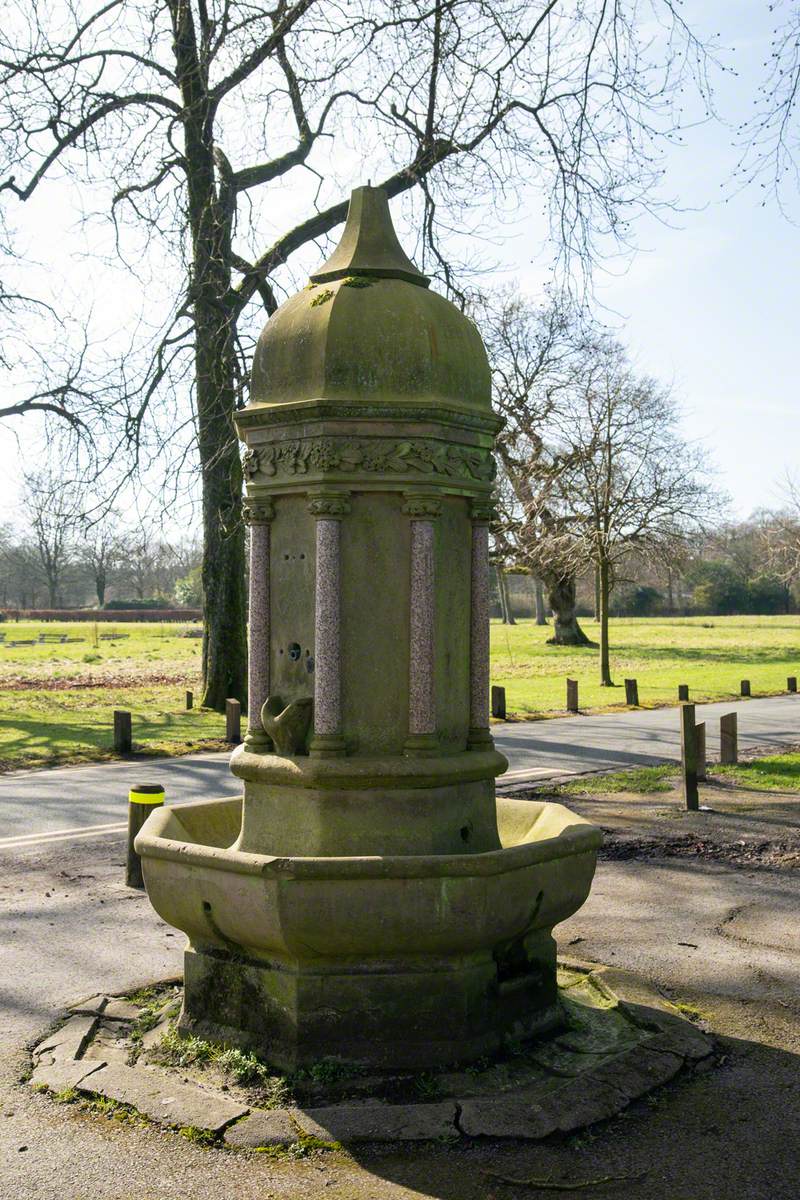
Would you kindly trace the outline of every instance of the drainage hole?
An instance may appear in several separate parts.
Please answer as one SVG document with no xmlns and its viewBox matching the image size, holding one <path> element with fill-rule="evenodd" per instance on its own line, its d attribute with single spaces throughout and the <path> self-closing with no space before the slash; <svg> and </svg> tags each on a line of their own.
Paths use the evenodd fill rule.
<svg viewBox="0 0 800 1200">
<path fill-rule="evenodd" d="M 210 913 L 212 907 L 210 902 L 206 901 L 202 901 L 202 908 L 205 913 Z"/>
<path fill-rule="evenodd" d="M 466 826 L 461 827 L 460 832 L 461 839 L 465 842 L 469 841 L 471 833 L 471 829 L 469 825 L 464 825 Z"/>
</svg>

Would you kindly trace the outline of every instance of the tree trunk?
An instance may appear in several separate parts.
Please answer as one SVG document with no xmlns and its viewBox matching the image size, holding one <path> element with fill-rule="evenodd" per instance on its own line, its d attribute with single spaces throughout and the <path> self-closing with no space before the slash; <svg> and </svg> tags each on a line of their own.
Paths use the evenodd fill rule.
<svg viewBox="0 0 800 1200">
<path fill-rule="evenodd" d="M 192 237 L 191 293 L 194 303 L 197 429 L 202 482 L 204 543 L 201 575 L 204 594 L 203 705 L 222 712 L 227 698 L 237 698 L 246 712 L 246 670 L 247 658 L 244 525 L 241 514 L 242 474 L 233 416 L 237 398 L 231 279 L 231 233 L 235 199 L 216 178 L 213 133 L 214 103 L 209 96 L 207 66 L 199 54 L 191 4 L 177 3 L 172 6 L 175 35 L 175 59 L 184 105 L 185 166 L 188 194 L 188 214 Z"/>
<path fill-rule="evenodd" d="M 547 621 L 545 606 L 544 591 L 542 582 L 540 578 L 536 578 L 534 582 L 535 592 L 535 620 L 537 626 L 547 626 Z"/>
<path fill-rule="evenodd" d="M 498 566 L 497 571 L 498 589 L 500 601 L 502 623 L 510 625 L 515 625 L 516 621 L 513 614 L 510 601 L 507 579 L 505 571 L 502 567 Z"/>
<path fill-rule="evenodd" d="M 548 644 L 568 646 L 594 646 L 580 627 L 575 613 L 576 601 L 576 585 L 574 576 L 557 573 L 552 575 L 543 575 L 543 582 L 547 589 L 548 599 L 553 614 L 554 636 L 548 640 Z"/>
<path fill-rule="evenodd" d="M 599 567 L 595 567 L 594 578 L 594 617 L 595 621 L 599 622 L 601 618 L 601 584 Z"/>
<path fill-rule="evenodd" d="M 613 686 L 610 671 L 609 644 L 609 610 L 610 584 L 609 565 L 607 559 L 603 558 L 599 565 L 598 574 L 600 589 L 600 680 L 601 686 Z"/>
<path fill-rule="evenodd" d="M 104 572 L 97 572 L 95 579 L 96 593 L 98 605 L 98 608 L 103 608 L 105 599 L 106 585 L 106 577 Z"/>
<path fill-rule="evenodd" d="M 675 610 L 673 588 L 673 580 L 672 571 L 668 569 L 667 576 L 667 609 L 669 615 L 673 615 Z"/>
</svg>

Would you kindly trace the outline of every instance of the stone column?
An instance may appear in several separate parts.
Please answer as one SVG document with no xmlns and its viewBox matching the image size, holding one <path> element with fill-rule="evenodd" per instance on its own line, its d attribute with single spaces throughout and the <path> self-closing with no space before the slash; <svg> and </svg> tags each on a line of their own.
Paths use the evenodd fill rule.
<svg viewBox="0 0 800 1200">
<path fill-rule="evenodd" d="M 309 748 L 310 755 L 317 757 L 331 757 L 345 754 L 345 743 L 342 730 L 341 698 L 342 676 L 341 651 L 341 518 L 350 511 L 348 493 L 326 492 L 310 496 L 309 508 L 316 521 L 315 647 L 314 700 L 314 732 Z"/>
<path fill-rule="evenodd" d="M 470 725 L 468 748 L 478 750 L 494 747 L 489 726 L 490 646 L 489 633 L 489 524 L 493 510 L 489 501 L 473 501 L 471 505 L 472 530 L 471 535 L 470 657 Z"/>
<path fill-rule="evenodd" d="M 248 721 L 245 743 L 247 748 L 257 752 L 269 749 L 271 742 L 264 730 L 261 720 L 261 709 L 269 694 L 270 674 L 270 524 L 274 516 L 274 507 L 271 500 L 252 500 L 245 502 L 243 516 L 250 529 L 248 641 Z"/>
<path fill-rule="evenodd" d="M 435 518 L 441 512 L 441 503 L 437 495 L 407 494 L 404 512 L 411 517 L 409 645 L 409 695 L 408 736 L 404 745 L 404 752 L 410 755 L 436 754 L 438 748 L 436 725 L 435 662 Z"/>
</svg>

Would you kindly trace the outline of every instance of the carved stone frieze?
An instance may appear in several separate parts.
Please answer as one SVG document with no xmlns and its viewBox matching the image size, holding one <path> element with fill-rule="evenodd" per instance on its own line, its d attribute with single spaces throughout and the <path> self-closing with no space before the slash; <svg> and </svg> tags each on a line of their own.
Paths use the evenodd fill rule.
<svg viewBox="0 0 800 1200">
<path fill-rule="evenodd" d="M 263 446 L 246 453 L 243 466 L 246 477 L 250 480 L 257 474 L 263 477 L 287 477 L 323 472 L 364 472 L 386 474 L 416 474 L 423 477 L 485 482 L 491 482 L 497 472 L 492 452 L 485 448 L 459 445 L 430 439 L 412 439 L 320 437 L 304 439 L 295 439 Z"/>
</svg>

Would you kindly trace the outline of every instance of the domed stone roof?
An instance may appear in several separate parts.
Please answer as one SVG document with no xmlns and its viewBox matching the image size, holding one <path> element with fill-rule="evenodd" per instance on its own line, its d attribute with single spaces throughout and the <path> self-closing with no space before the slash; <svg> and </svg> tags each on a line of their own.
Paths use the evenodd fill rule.
<svg viewBox="0 0 800 1200">
<path fill-rule="evenodd" d="M 270 407 L 316 401 L 370 407 L 402 403 L 488 414 L 491 408 L 490 374 L 485 350 L 477 329 L 452 303 L 428 288 L 429 280 L 417 270 L 400 247 L 391 219 L 386 193 L 380 188 L 362 187 L 353 191 L 342 239 L 330 259 L 312 276 L 309 285 L 278 308 L 261 333 L 254 359 L 250 405 Z"/>
</svg>

